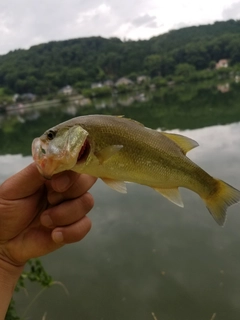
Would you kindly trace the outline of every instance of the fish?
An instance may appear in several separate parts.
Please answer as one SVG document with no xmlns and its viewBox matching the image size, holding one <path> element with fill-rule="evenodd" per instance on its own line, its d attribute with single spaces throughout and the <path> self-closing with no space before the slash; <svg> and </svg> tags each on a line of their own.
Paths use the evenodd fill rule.
<svg viewBox="0 0 240 320">
<path fill-rule="evenodd" d="M 59 124 L 45 131 L 41 136 L 34 139 L 32 143 L 32 156 L 40 173 L 47 179 L 51 179 L 53 175 L 66 170 L 70 170 L 100 178 L 111 188 L 122 193 L 127 193 L 126 182 L 131 182 L 151 187 L 163 196 L 178 206 L 183 207 L 183 203 L 178 187 L 188 188 L 198 194 L 204 202 L 211 215 L 219 225 L 223 226 L 226 219 L 226 211 L 228 207 L 240 201 L 240 191 L 221 180 L 211 176 L 186 156 L 187 152 L 198 146 L 197 142 L 186 136 L 151 129 L 136 121 L 122 116 L 102 115 L 88 115 L 74 118 Z"/>
</svg>

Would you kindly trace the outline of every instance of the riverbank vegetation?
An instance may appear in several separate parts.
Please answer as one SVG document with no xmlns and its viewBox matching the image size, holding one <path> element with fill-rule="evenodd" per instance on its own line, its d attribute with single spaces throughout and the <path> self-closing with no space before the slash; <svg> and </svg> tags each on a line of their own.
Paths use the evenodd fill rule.
<svg viewBox="0 0 240 320">
<path fill-rule="evenodd" d="M 165 34 L 146 40 L 133 41 L 129 40 L 123 41 L 117 38 L 106 39 L 101 37 L 95 37 L 75 39 L 64 41 L 55 41 L 34 46 L 27 50 L 16 50 L 0 57 L 0 99 L 3 100 L 15 93 L 22 94 L 31 92 L 39 97 L 51 97 L 57 94 L 65 85 L 70 85 L 78 93 L 89 95 L 97 95 L 112 94 L 112 87 L 108 85 L 101 88 L 91 88 L 92 84 L 97 82 L 102 84 L 106 81 L 116 82 L 119 78 L 124 77 L 132 80 L 135 85 L 138 77 L 144 75 L 151 80 L 141 83 L 147 87 L 152 84 L 156 86 L 162 86 L 173 83 L 178 83 L 235 76 L 240 75 L 240 21 L 230 20 L 225 22 L 216 22 L 211 25 L 204 25 L 196 27 L 189 27 L 171 31 Z M 216 62 L 225 58 L 228 62 L 228 67 L 215 70 Z M 118 89 L 123 91 L 132 90 L 135 86 L 124 85 Z"/>
<path fill-rule="evenodd" d="M 66 105 L 56 105 L 57 113 L 55 108 L 27 108 L 13 111 L 2 118 L 0 132 L 1 150 L 0 154 L 7 154 L 11 152 L 17 154 L 30 155 L 31 150 L 30 146 L 33 139 L 48 128 L 58 123 L 68 120 L 70 117 L 97 113 L 101 114 L 124 115 L 125 117 L 134 119 L 151 128 L 160 128 L 164 130 L 181 129 L 180 130 L 201 128 L 207 126 L 211 126 L 217 123 L 222 125 L 238 121 L 240 121 L 240 110 L 239 105 L 240 95 L 239 84 L 233 84 L 228 92 L 224 94 L 208 81 L 190 85 L 181 85 L 170 87 L 163 87 L 159 90 L 149 92 L 139 100 L 139 95 L 128 94 L 119 96 L 118 101 L 113 97 L 106 99 L 94 99 L 92 104 L 85 106 L 81 106 L 72 102 Z"/>
</svg>

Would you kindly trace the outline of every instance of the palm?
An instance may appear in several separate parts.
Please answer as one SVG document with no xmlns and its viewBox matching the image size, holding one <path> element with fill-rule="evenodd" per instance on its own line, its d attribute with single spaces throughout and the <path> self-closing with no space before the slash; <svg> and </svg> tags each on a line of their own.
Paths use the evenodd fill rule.
<svg viewBox="0 0 240 320">
<path fill-rule="evenodd" d="M 82 211 L 80 206 L 76 207 L 87 190 L 96 181 L 90 178 L 86 186 L 82 187 L 84 177 L 80 178 L 74 173 L 69 174 L 73 177 L 73 182 L 70 187 L 63 192 L 56 192 L 52 187 L 52 182 L 46 181 L 41 178 L 35 168 L 31 169 L 30 179 L 34 179 L 31 175 L 34 173 L 36 181 L 29 184 L 22 185 L 21 189 L 17 188 L 16 177 L 1 186 L 0 193 L 0 257 L 17 265 L 25 263 L 28 259 L 46 254 L 62 246 L 65 243 L 57 243 L 53 241 L 52 234 L 53 230 L 59 225 L 61 229 L 67 224 L 66 230 L 70 229 L 69 224 L 79 223 L 79 220 L 84 218 L 90 208 L 85 208 Z M 48 212 L 56 222 L 52 227 L 47 227 L 42 224 L 42 217 Z M 84 234 L 73 239 L 69 234 L 67 242 L 77 241 L 87 233 L 88 229 Z M 62 214 L 68 213 L 66 209 L 71 213 L 74 209 L 74 214 L 67 216 Z"/>
</svg>

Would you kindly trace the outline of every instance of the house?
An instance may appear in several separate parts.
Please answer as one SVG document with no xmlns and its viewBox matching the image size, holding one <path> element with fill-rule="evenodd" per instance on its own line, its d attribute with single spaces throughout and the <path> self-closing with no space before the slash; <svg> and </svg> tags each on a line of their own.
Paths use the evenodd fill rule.
<svg viewBox="0 0 240 320">
<path fill-rule="evenodd" d="M 217 86 L 217 90 L 223 93 L 226 93 L 230 91 L 230 87 L 229 83 L 224 83 L 226 84 L 221 84 Z"/>
<path fill-rule="evenodd" d="M 103 86 L 102 83 L 98 82 L 100 83 L 92 83 L 91 85 L 91 89 L 100 88 Z"/>
<path fill-rule="evenodd" d="M 235 83 L 239 83 L 240 81 L 240 76 L 238 75 L 236 75 L 235 78 Z"/>
<path fill-rule="evenodd" d="M 125 107 L 129 106 L 135 101 L 134 97 L 130 96 L 130 97 L 128 96 L 126 97 L 122 97 L 119 99 L 118 100 L 118 104 Z"/>
<path fill-rule="evenodd" d="M 146 102 L 148 100 L 144 93 L 139 93 L 141 94 L 137 94 L 135 97 L 135 100 L 139 102 Z"/>
<path fill-rule="evenodd" d="M 222 59 L 218 61 L 218 64 L 217 62 L 215 68 L 218 69 L 223 68 L 227 68 L 228 66 L 228 60 L 226 59 Z"/>
<path fill-rule="evenodd" d="M 125 86 L 130 86 L 134 85 L 134 82 L 127 78 L 123 77 L 119 79 L 118 79 L 116 83 L 115 84 L 116 87 L 124 85 Z"/>
<path fill-rule="evenodd" d="M 113 87 L 114 85 L 113 81 L 111 80 L 107 80 L 102 84 L 105 86 L 109 87 Z"/>
<path fill-rule="evenodd" d="M 92 101 L 88 98 L 82 98 L 84 99 L 80 99 L 79 105 L 82 106 L 87 106 L 92 104 Z"/>
<path fill-rule="evenodd" d="M 68 95 L 72 95 L 73 91 L 73 88 L 69 85 L 66 86 L 59 90 L 60 95 L 61 94 Z"/>
<path fill-rule="evenodd" d="M 22 94 L 19 98 L 18 96 L 17 101 L 20 97 L 21 102 L 22 101 L 32 102 L 36 100 L 36 95 L 31 93 L 24 93 L 26 94 Z"/>
<path fill-rule="evenodd" d="M 15 104 L 20 96 L 19 94 L 14 94 L 12 98 L 13 102 L 15 102 Z"/>
<path fill-rule="evenodd" d="M 150 79 L 148 76 L 142 75 L 143 76 L 138 76 L 137 79 L 137 84 L 141 84 L 148 83 Z"/>
</svg>

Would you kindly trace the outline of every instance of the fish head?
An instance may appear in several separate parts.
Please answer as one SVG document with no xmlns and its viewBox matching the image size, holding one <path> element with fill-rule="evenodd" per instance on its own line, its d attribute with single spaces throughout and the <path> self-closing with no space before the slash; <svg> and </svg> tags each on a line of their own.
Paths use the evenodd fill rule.
<svg viewBox="0 0 240 320">
<path fill-rule="evenodd" d="M 88 132 L 79 125 L 75 125 L 68 127 L 61 127 L 56 126 L 46 131 L 43 135 L 39 137 L 34 139 L 32 143 L 32 152 L 33 158 L 36 164 L 39 171 L 45 178 L 49 179 L 55 174 L 67 170 L 71 170 L 76 164 L 80 158 L 86 148 Z"/>
</svg>

